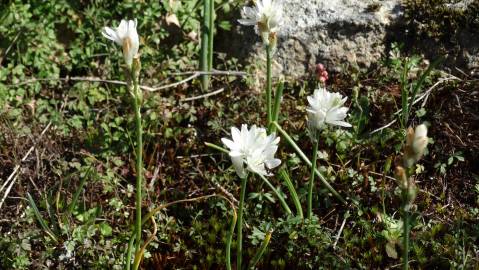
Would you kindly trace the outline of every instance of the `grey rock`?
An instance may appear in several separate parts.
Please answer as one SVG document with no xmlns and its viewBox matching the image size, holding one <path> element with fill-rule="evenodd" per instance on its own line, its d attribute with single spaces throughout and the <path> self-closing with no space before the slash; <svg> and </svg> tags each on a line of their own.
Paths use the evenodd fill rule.
<svg viewBox="0 0 479 270">
<path fill-rule="evenodd" d="M 353 64 L 362 67 L 369 67 L 380 59 L 385 50 L 388 27 L 394 23 L 401 15 L 400 0 L 327 0 L 283 0 L 284 14 L 284 24 L 278 35 L 279 39 L 275 59 L 276 63 L 274 72 L 293 77 L 301 77 L 308 74 L 317 63 L 324 63 L 329 70 L 340 71 L 341 67 Z M 265 58 L 260 37 L 255 34 L 252 27 L 240 26 L 238 36 L 232 40 L 232 44 L 241 44 L 239 48 L 235 48 L 240 57 L 248 57 L 252 61 L 259 56 Z"/>
<path fill-rule="evenodd" d="M 283 0 L 284 18 L 283 26 L 278 34 L 279 40 L 274 59 L 273 73 L 277 76 L 281 74 L 293 78 L 298 78 L 310 75 L 316 64 L 323 63 L 329 71 L 340 71 L 344 68 L 353 65 L 362 68 L 368 68 L 376 64 L 388 51 L 391 42 L 405 43 L 407 49 L 414 54 L 419 53 L 432 60 L 446 55 L 445 66 L 455 71 L 455 67 L 462 69 L 478 72 L 479 68 L 479 35 L 477 29 L 457 29 L 450 40 L 457 40 L 457 45 L 417 36 L 412 39 L 408 38 L 415 30 L 406 24 L 403 15 L 403 0 Z M 254 32 L 254 28 L 237 24 L 230 36 L 223 38 L 222 50 L 233 56 L 251 63 L 264 64 L 265 52 L 260 37 Z M 469 9 L 476 0 L 463 0 L 453 4 L 445 4 L 445 7 L 457 10 Z"/>
</svg>

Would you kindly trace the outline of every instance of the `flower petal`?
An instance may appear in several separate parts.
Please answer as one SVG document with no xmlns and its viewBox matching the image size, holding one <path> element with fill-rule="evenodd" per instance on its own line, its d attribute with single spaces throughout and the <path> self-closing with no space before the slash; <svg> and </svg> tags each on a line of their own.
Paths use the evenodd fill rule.
<svg viewBox="0 0 479 270">
<path fill-rule="evenodd" d="M 116 32 L 118 37 L 122 40 L 127 36 L 128 30 L 128 22 L 125 20 L 121 20 L 120 25 L 117 27 Z"/>
<path fill-rule="evenodd" d="M 243 164 L 243 158 L 241 157 L 232 156 L 231 159 L 234 166 L 236 172 L 239 177 L 242 178 L 246 176 L 245 170 Z"/>
<path fill-rule="evenodd" d="M 102 33 L 102 35 L 108 39 L 109 39 L 115 42 L 116 44 L 121 45 L 122 45 L 122 40 L 120 39 L 115 31 L 109 27 L 104 27 Z"/>
<path fill-rule="evenodd" d="M 237 146 L 234 141 L 230 141 L 232 140 L 226 138 L 222 138 L 221 141 L 222 141 L 224 145 L 226 145 L 229 149 L 234 150 L 238 149 Z"/>
<path fill-rule="evenodd" d="M 281 160 L 277 159 L 273 159 L 271 160 L 267 160 L 265 163 L 266 166 L 270 169 L 272 169 L 280 165 L 281 164 Z"/>
<path fill-rule="evenodd" d="M 239 129 L 235 127 L 232 127 L 231 129 L 231 133 L 233 141 L 237 143 L 241 144 L 241 133 Z"/>
<path fill-rule="evenodd" d="M 342 121 L 330 121 L 332 122 L 328 122 L 331 124 L 344 127 L 352 127 L 352 125 L 346 122 Z"/>
</svg>

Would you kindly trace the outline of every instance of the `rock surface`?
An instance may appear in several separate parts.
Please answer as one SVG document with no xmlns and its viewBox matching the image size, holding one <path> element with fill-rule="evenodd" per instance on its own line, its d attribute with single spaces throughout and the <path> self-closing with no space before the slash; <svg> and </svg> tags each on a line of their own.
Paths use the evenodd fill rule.
<svg viewBox="0 0 479 270">
<path fill-rule="evenodd" d="M 310 75 L 313 71 L 316 64 L 323 63 L 329 71 L 340 71 L 349 66 L 358 66 L 362 68 L 368 68 L 377 63 L 383 55 L 387 55 L 391 41 L 405 43 L 407 49 L 416 54 L 422 54 L 430 60 L 445 56 L 446 60 L 444 65 L 455 71 L 456 67 L 479 75 L 479 29 L 461 28 L 449 34 L 454 43 L 427 38 L 415 34 L 416 30 L 408 26 L 404 14 L 403 0 L 283 0 L 284 25 L 278 35 L 278 45 L 274 60 L 273 72 L 276 76 L 280 74 L 294 78 L 298 78 Z M 222 39 L 219 49 L 235 57 L 248 62 L 264 65 L 265 52 L 260 38 L 251 26 L 244 26 L 237 23 L 234 31 Z M 444 7 L 453 10 L 471 9 L 474 2 L 478 9 L 477 0 L 463 0 L 453 4 L 444 4 Z"/>
<path fill-rule="evenodd" d="M 322 63 L 330 70 L 340 70 L 343 66 L 355 64 L 361 67 L 368 67 L 379 60 L 385 49 L 388 29 L 401 15 L 400 0 L 385 0 L 381 1 L 365 0 L 283 0 L 284 16 L 284 24 L 279 34 L 278 48 L 275 57 L 277 63 L 275 71 L 291 77 L 302 77 L 312 70 L 315 64 Z M 238 30 L 243 33 L 236 33 L 237 37 L 233 39 L 233 44 L 241 44 L 240 48 L 234 48 L 240 57 L 247 56 L 254 57 L 258 55 L 264 55 L 260 38 L 254 32 L 253 27 L 240 26 Z"/>
</svg>

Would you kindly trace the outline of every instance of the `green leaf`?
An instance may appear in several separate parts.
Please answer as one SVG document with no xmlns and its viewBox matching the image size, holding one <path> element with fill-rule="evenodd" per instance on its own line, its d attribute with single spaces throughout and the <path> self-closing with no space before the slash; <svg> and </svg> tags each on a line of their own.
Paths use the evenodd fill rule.
<svg viewBox="0 0 479 270">
<path fill-rule="evenodd" d="M 112 234 L 112 227 L 108 224 L 105 222 L 104 222 L 99 225 L 100 233 L 104 236 L 111 236 Z"/>
<path fill-rule="evenodd" d="M 227 31 L 230 31 L 232 27 L 231 23 L 228 21 L 222 21 L 217 25 L 221 28 Z"/>
<path fill-rule="evenodd" d="M 395 245 L 394 243 L 388 242 L 385 247 L 387 255 L 391 258 L 396 259 L 398 258 L 398 255 L 396 250 Z"/>
</svg>

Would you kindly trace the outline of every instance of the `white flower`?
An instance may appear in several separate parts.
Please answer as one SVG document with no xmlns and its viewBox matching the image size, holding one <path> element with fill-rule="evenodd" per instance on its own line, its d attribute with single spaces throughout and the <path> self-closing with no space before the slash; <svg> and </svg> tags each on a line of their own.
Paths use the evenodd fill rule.
<svg viewBox="0 0 479 270">
<path fill-rule="evenodd" d="M 427 128 L 423 123 L 415 128 L 414 137 L 412 144 L 413 150 L 417 153 L 423 153 L 426 147 L 428 142 L 427 132 Z"/>
<path fill-rule="evenodd" d="M 404 160 L 405 166 L 409 168 L 409 167 L 413 166 L 416 162 L 420 160 L 423 155 L 428 143 L 427 131 L 427 127 L 423 124 L 417 126 L 414 130 L 410 127 L 407 131 L 406 143 L 405 147 L 404 156 Z"/>
<path fill-rule="evenodd" d="M 281 164 L 281 160 L 273 158 L 275 153 L 276 153 L 280 139 L 274 133 L 268 136 L 264 128 L 259 128 L 254 125 L 249 130 L 246 124 L 242 124 L 241 131 L 235 127 L 231 127 L 232 140 L 226 138 L 222 138 L 222 142 L 230 149 L 229 153 L 238 176 L 242 178 L 246 176 L 245 165 L 248 170 L 261 175 L 269 175 L 266 169 L 273 169 Z"/>
<path fill-rule="evenodd" d="M 348 108 L 343 106 L 347 98 L 338 93 L 332 93 L 323 88 L 320 88 L 315 90 L 312 96 L 308 96 L 307 98 L 310 106 L 307 109 L 308 115 L 308 119 L 311 126 L 318 129 L 322 128 L 326 124 L 328 124 L 346 127 L 351 127 L 351 125 L 343 120 L 346 118 L 347 114 Z"/>
<path fill-rule="evenodd" d="M 131 66 L 133 58 L 138 54 L 139 46 L 139 37 L 136 29 L 137 23 L 136 19 L 127 21 L 126 20 L 122 20 L 119 26 L 114 30 L 109 27 L 104 27 L 102 33 L 103 36 L 113 41 L 118 45 L 122 46 L 124 58 L 128 66 Z"/>
<path fill-rule="evenodd" d="M 242 18 L 237 21 L 244 25 L 255 25 L 255 29 L 257 34 L 261 36 L 265 44 L 269 44 L 269 38 L 270 34 L 274 35 L 278 32 L 280 27 L 282 23 L 282 6 L 280 3 L 281 0 L 257 0 L 254 7 L 243 7 L 241 12 Z"/>
</svg>

